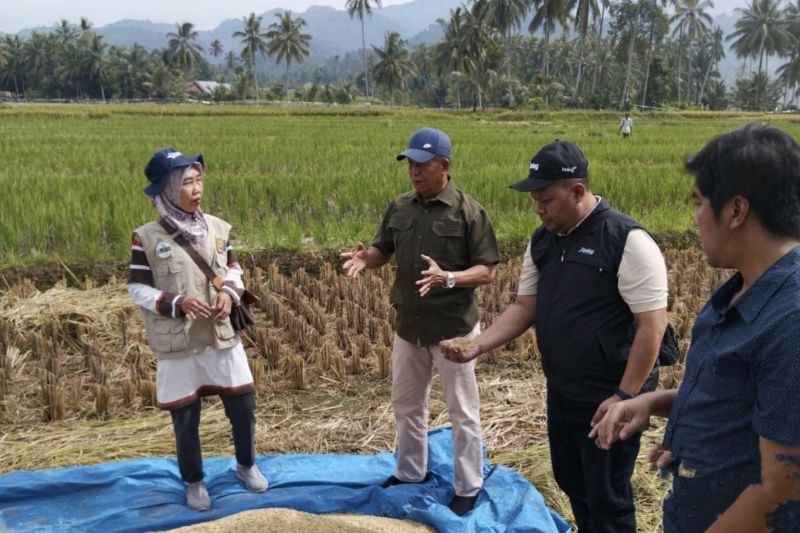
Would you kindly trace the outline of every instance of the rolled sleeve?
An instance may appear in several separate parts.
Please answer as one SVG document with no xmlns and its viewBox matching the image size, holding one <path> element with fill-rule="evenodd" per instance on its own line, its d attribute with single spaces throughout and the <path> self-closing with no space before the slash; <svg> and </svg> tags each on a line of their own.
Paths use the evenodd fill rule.
<svg viewBox="0 0 800 533">
<path fill-rule="evenodd" d="M 472 266 L 479 265 L 493 265 L 500 262 L 500 256 L 495 233 L 489 217 L 482 208 L 471 218 L 468 233 L 470 256 L 470 262 Z"/>
<path fill-rule="evenodd" d="M 668 300 L 668 282 L 666 266 L 663 256 L 658 246 L 652 238 L 645 230 L 635 229 L 629 232 L 618 271 L 618 289 L 621 296 L 633 313 L 640 313 L 653 311 L 666 308 Z"/>
<path fill-rule="evenodd" d="M 518 283 L 517 296 L 533 296 L 537 294 L 538 290 L 538 282 L 539 274 L 538 269 L 533 261 L 531 254 L 530 241 L 529 241 L 523 256 L 523 261 Z"/>
</svg>

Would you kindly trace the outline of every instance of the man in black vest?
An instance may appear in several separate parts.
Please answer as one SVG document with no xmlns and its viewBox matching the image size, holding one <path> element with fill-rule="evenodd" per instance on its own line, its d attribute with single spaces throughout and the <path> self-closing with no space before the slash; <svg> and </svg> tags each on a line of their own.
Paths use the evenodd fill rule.
<svg viewBox="0 0 800 533">
<path fill-rule="evenodd" d="M 547 409 L 550 452 L 555 479 L 569 498 L 579 532 L 635 532 L 636 521 L 630 480 L 639 449 L 640 435 L 602 451 L 587 435 L 612 404 L 656 388 L 658 375 L 656 361 L 667 324 L 667 277 L 664 259 L 656 243 L 638 222 L 614 209 L 590 190 L 587 161 L 579 148 L 570 142 L 556 141 L 543 147 L 531 160 L 528 178 L 512 185 L 515 190 L 531 193 L 542 224 L 534 233 L 525 255 L 516 299 L 489 328 L 463 350 L 464 343 L 443 342 L 443 350 L 449 359 L 466 362 L 515 338 L 534 325 L 548 387 Z"/>
</svg>

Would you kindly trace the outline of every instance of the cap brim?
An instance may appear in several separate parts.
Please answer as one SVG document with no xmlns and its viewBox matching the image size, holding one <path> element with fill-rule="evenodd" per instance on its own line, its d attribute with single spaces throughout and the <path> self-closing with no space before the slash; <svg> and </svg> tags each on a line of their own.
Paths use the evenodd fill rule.
<svg viewBox="0 0 800 533">
<path fill-rule="evenodd" d="M 435 157 L 435 154 L 423 150 L 415 149 L 408 149 L 396 156 L 398 161 L 402 160 L 406 158 L 410 159 L 418 163 L 425 163 L 429 161 Z"/>
<path fill-rule="evenodd" d="M 540 189 L 550 185 L 554 183 L 559 180 L 538 179 L 532 178 L 527 178 L 508 186 L 511 188 L 518 191 L 523 192 L 528 192 Z"/>
</svg>

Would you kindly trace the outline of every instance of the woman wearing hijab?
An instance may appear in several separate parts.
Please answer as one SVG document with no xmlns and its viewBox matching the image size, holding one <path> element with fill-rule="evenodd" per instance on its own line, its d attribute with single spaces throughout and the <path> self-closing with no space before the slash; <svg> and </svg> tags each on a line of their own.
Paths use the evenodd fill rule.
<svg viewBox="0 0 800 533">
<path fill-rule="evenodd" d="M 269 484 L 255 463 L 255 407 L 253 379 L 242 344 L 229 319 L 232 303 L 237 303 L 243 291 L 242 272 L 229 243 L 230 224 L 201 211 L 200 206 L 203 193 L 204 163 L 202 155 L 188 157 L 173 148 L 165 148 L 153 154 L 144 171 L 151 184 L 145 189 L 161 219 L 144 225 L 133 232 L 130 272 L 127 288 L 134 302 L 140 307 L 150 346 L 157 360 L 156 390 L 158 407 L 171 413 L 175 435 L 177 458 L 182 480 L 187 483 L 186 505 L 195 510 L 210 510 L 211 502 L 205 485 L 199 435 L 201 396 L 216 394 L 220 396 L 232 427 L 237 464 L 236 475 L 251 492 L 263 492 Z M 215 288 L 184 247 L 192 247 L 223 282 Z"/>
</svg>

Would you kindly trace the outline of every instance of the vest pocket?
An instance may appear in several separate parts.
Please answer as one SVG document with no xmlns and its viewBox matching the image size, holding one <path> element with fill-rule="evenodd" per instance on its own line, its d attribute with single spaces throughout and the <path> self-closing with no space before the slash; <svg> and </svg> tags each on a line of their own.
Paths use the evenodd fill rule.
<svg viewBox="0 0 800 533">
<path fill-rule="evenodd" d="M 180 261 L 174 260 L 160 262 L 154 270 L 156 287 L 162 290 L 178 294 L 183 294 L 187 293 L 185 284 L 187 279 L 184 276 L 184 266 Z"/>
<path fill-rule="evenodd" d="M 153 318 L 152 334 L 149 335 L 151 348 L 154 352 L 168 353 L 180 351 L 184 350 L 188 348 L 188 340 L 183 319 L 161 318 Z"/>
<path fill-rule="evenodd" d="M 232 339 L 236 334 L 236 333 L 231 324 L 230 318 L 227 318 L 223 321 L 214 321 L 214 330 L 215 336 L 218 340 L 225 341 Z"/>
</svg>

